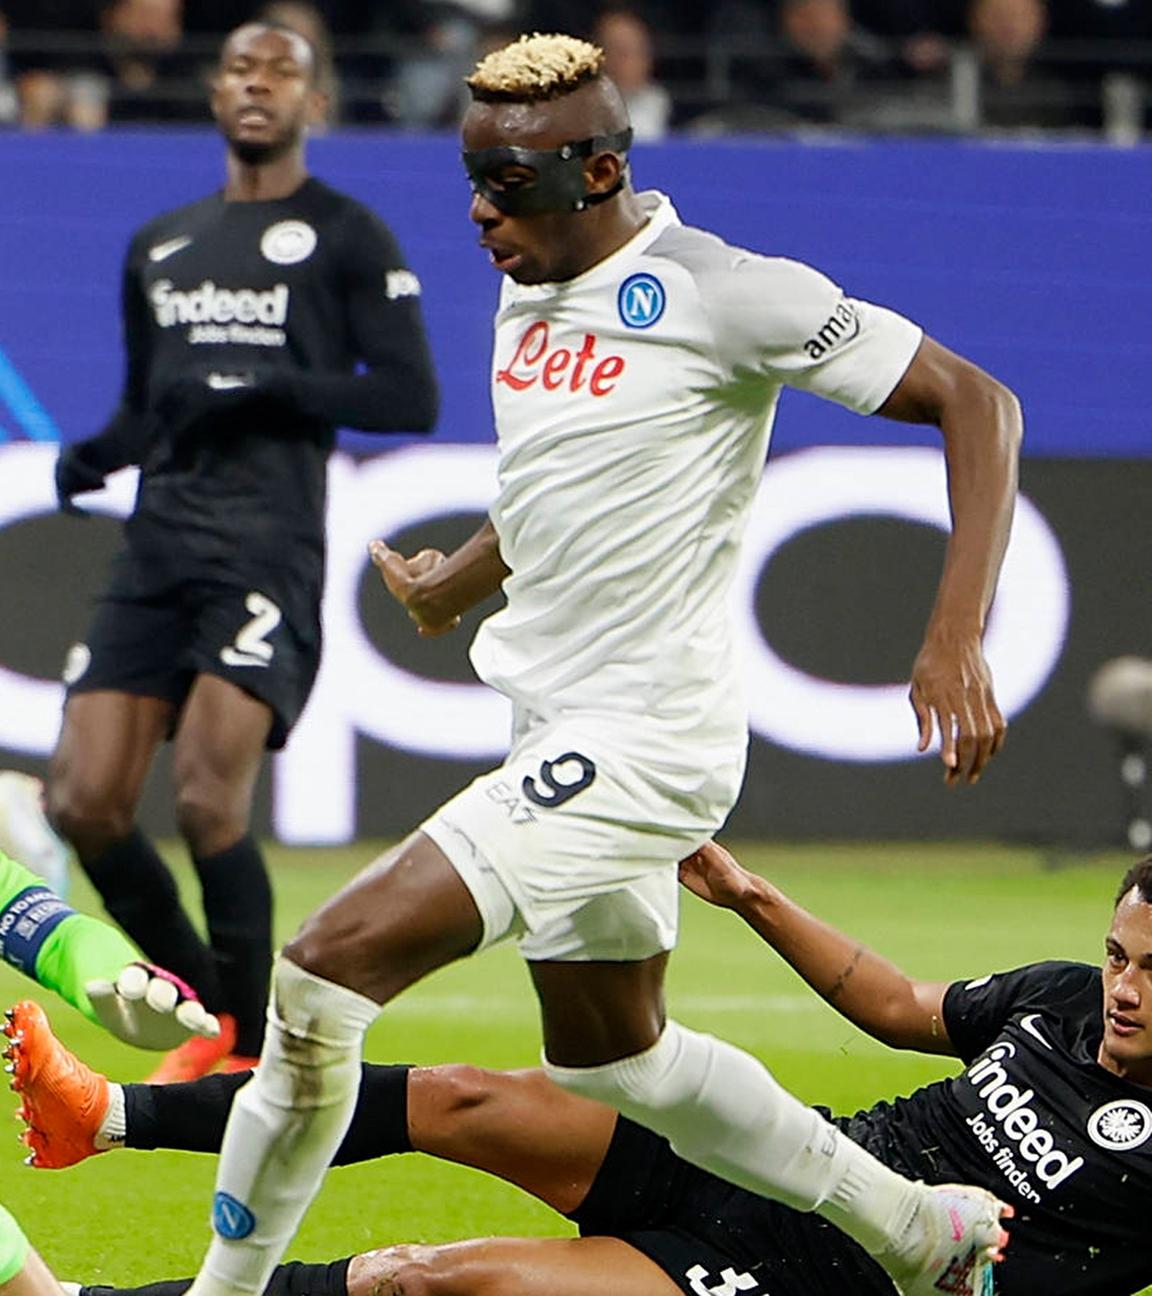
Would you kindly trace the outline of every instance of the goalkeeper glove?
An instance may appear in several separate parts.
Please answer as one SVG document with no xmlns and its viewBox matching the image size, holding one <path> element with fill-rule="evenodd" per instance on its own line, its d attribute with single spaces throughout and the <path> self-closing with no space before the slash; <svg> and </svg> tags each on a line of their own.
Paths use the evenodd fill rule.
<svg viewBox="0 0 1152 1296">
<path fill-rule="evenodd" d="M 214 1039 L 220 1032 L 219 1020 L 206 1010 L 193 989 L 173 974 L 148 963 L 132 962 L 121 971 L 114 982 L 106 980 L 91 980 L 84 986 L 96 1017 L 109 1032 L 124 1042 L 144 1049 L 165 1051 L 175 1048 L 194 1035 Z"/>
</svg>

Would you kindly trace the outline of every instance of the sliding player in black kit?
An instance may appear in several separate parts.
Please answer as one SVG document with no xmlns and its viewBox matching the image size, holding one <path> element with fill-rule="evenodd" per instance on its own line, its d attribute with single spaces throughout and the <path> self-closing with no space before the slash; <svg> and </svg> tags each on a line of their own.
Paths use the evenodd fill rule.
<svg viewBox="0 0 1152 1296">
<path fill-rule="evenodd" d="M 898 1172 L 930 1182 L 962 1181 L 983 1186 L 1014 1206 L 1010 1245 L 994 1272 L 995 1296 L 1129 1296 L 1152 1280 L 1152 953 L 1152 855 L 1134 866 L 1122 880 L 1105 941 L 1104 967 L 1051 961 L 951 985 L 917 980 L 805 911 L 712 842 L 680 866 L 683 882 L 706 900 L 737 912 L 843 1015 L 886 1044 L 963 1058 L 959 1074 L 837 1122 L 845 1132 Z M 328 1265 L 282 1265 L 267 1288 L 269 1296 L 379 1296 L 379 1292 L 419 1292 L 424 1296 L 580 1296 L 894 1296 L 892 1281 L 857 1245 L 826 1222 L 733 1187 L 678 1158 L 663 1139 L 602 1107 L 553 1087 L 540 1072 L 494 1073 L 463 1067 L 367 1067 L 364 1071 L 356 1111 L 335 1164 L 415 1150 L 486 1170 L 524 1188 L 578 1223 L 580 1239 L 486 1239 L 435 1247 L 392 1246 Z M 114 1086 L 79 1063 L 53 1038 L 39 1008 L 15 1008 L 14 1087 L 22 1096 L 33 1165 L 62 1168 L 110 1146 L 216 1151 L 240 1076 L 214 1077 L 178 1087 Z M 130 1289 L 119 1296 L 178 1296 L 190 1279 Z M 964 1289 L 962 1273 L 936 1283 L 942 1294 Z"/>
<path fill-rule="evenodd" d="M 211 103 L 228 150 L 224 191 L 150 221 L 130 242 L 121 289 L 128 365 L 122 404 L 101 434 L 62 450 L 55 474 L 62 508 L 126 463 L 142 466 L 137 502 L 87 639 L 73 649 L 65 672 L 69 692 L 48 788 L 49 816 L 72 845 L 110 913 L 151 957 L 194 985 L 225 1026 L 218 1042 L 194 1041 L 165 1060 L 157 1080 L 186 1079 L 214 1068 L 245 1066 L 260 1052 L 271 954 L 271 894 L 262 858 L 249 830 L 252 796 L 265 748 L 281 748 L 309 696 L 321 651 L 319 611 L 324 577 L 326 461 L 339 425 L 380 432 L 429 430 L 438 412 L 436 386 L 419 307 L 420 286 L 387 227 L 365 207 L 308 175 L 303 154 L 307 127 L 324 112 L 314 50 L 301 36 L 273 23 L 238 28 L 224 43 Z M 157 745 L 172 737 L 176 817 L 201 883 L 209 944 L 203 942 L 180 906 L 167 868 L 133 820 Z"/>
</svg>

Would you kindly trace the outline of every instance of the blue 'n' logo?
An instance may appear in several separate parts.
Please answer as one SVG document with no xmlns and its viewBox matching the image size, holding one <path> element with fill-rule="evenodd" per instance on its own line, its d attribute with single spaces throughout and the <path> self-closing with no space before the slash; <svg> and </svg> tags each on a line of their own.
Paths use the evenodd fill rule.
<svg viewBox="0 0 1152 1296">
<path fill-rule="evenodd" d="M 223 1238 L 230 1240 L 240 1240 L 249 1236 L 254 1230 L 256 1223 L 255 1217 L 248 1207 L 230 1194 L 219 1190 L 213 1199 L 212 1221 L 215 1232 Z"/>
<path fill-rule="evenodd" d="M 621 319 L 626 326 L 637 329 L 649 328 L 661 318 L 666 305 L 666 293 L 661 281 L 653 275 L 646 273 L 639 273 L 630 276 L 621 284 L 618 295 L 618 308 Z"/>
</svg>

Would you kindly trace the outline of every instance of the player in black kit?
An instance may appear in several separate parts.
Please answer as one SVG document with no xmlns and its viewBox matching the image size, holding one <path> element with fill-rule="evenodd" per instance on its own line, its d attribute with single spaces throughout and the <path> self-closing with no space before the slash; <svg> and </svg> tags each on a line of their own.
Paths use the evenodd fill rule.
<svg viewBox="0 0 1152 1296">
<path fill-rule="evenodd" d="M 249 831 L 252 795 L 265 748 L 281 748 L 309 696 L 321 651 L 319 611 L 324 577 L 326 462 L 339 425 L 374 431 L 427 431 L 435 421 L 438 397 L 419 306 L 420 286 L 387 227 L 365 207 L 308 175 L 303 151 L 307 129 L 324 111 L 314 51 L 304 37 L 272 23 L 238 27 L 224 44 L 212 92 L 213 111 L 228 148 L 224 190 L 151 221 L 130 241 L 121 290 L 128 367 L 121 406 L 98 436 L 62 449 L 55 473 L 62 508 L 126 463 L 142 466 L 137 502 L 86 642 L 73 649 L 65 671 L 69 692 L 48 786 L 49 816 L 72 845 L 110 913 L 149 955 L 194 985 L 225 1026 L 218 1042 L 193 1042 L 166 1060 L 157 1079 L 186 1079 L 217 1066 L 245 1066 L 260 1052 L 271 954 L 271 894 L 261 854 Z M 157 745 L 172 737 L 176 818 L 199 875 L 209 938 L 206 946 L 182 910 L 169 872 L 133 819 Z"/>
<path fill-rule="evenodd" d="M 930 1181 L 981 1184 L 1015 1206 L 1010 1246 L 994 1273 L 997 1296 L 1128 1296 L 1152 1280 L 1152 951 L 1152 855 L 1123 878 L 1105 944 L 1104 967 L 1052 961 L 952 985 L 917 981 L 797 906 L 713 843 L 682 864 L 681 878 L 697 895 L 739 914 L 829 1002 L 866 1032 L 895 1047 L 961 1057 L 964 1071 L 839 1121 L 841 1128 L 901 1174 Z M 663 1139 L 596 1104 L 556 1089 L 538 1072 L 495 1073 L 463 1068 L 367 1067 L 353 1121 L 336 1164 L 414 1149 L 489 1171 L 526 1189 L 578 1223 L 581 1239 L 488 1239 L 437 1247 L 389 1247 L 330 1265 L 283 1265 L 267 1289 L 271 1296 L 379 1296 L 380 1292 L 417 1292 L 428 1296 L 581 1296 L 594 1291 L 634 1296 L 894 1296 L 891 1280 L 856 1244 L 827 1223 L 729 1185 L 677 1158 Z M 218 1148 L 239 1076 L 212 1077 L 180 1087 L 112 1086 L 79 1063 L 52 1036 L 39 1008 L 17 1007 L 14 1083 L 23 1099 L 34 1165 L 65 1166 L 113 1144 L 209 1151 Z M 189 1284 L 186 1280 L 134 1289 L 144 1296 L 175 1296 Z"/>
</svg>

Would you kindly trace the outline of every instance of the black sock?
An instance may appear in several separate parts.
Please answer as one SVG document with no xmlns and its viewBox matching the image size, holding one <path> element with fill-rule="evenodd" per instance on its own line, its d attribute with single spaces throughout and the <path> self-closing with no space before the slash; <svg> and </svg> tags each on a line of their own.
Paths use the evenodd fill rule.
<svg viewBox="0 0 1152 1296">
<path fill-rule="evenodd" d="M 408 1132 L 408 1074 L 412 1068 L 408 1065 L 382 1065 L 366 1063 L 362 1067 L 361 1083 L 351 1124 L 333 1160 L 332 1165 L 355 1164 L 388 1155 L 413 1151 Z"/>
<path fill-rule="evenodd" d="M 80 1296 L 182 1296 L 191 1286 L 193 1278 L 159 1281 L 136 1287 L 121 1288 L 107 1285 L 80 1285 Z"/>
<path fill-rule="evenodd" d="M 258 1057 L 262 1047 L 272 959 L 272 893 L 263 857 L 253 838 L 247 835 L 226 850 L 209 857 L 192 858 L 201 884 L 206 922 L 226 1009 L 236 1017 L 237 1031 L 234 1052 L 243 1056 Z"/>
<path fill-rule="evenodd" d="M 124 1084 L 126 1132 L 125 1147 L 149 1150 L 160 1148 L 204 1152 L 219 1152 L 233 1097 L 251 1073 L 237 1073 L 226 1075 L 212 1075 L 190 1082 L 165 1085 Z M 407 1079 L 410 1066 L 364 1064 L 358 1098 L 351 1125 L 331 1164 L 346 1165 L 412 1150 L 407 1128 Z"/>
<path fill-rule="evenodd" d="M 101 897 L 108 913 L 146 954 L 149 959 L 181 977 L 195 988 L 207 1008 L 215 1013 L 224 1005 L 214 956 L 182 909 L 174 879 L 152 844 L 137 828 L 93 860 L 81 860 L 84 870 Z"/>
<path fill-rule="evenodd" d="M 347 1286 L 347 1272 L 351 1261 L 350 1257 L 328 1263 L 313 1263 L 291 1262 L 279 1265 L 274 1271 L 265 1289 L 265 1296 L 346 1296 Z"/>
<path fill-rule="evenodd" d="M 219 1152 L 234 1094 L 249 1079 L 249 1072 L 209 1075 L 193 1081 L 166 1085 L 124 1084 L 126 1133 L 125 1147 L 152 1150 L 159 1148 L 204 1152 Z"/>
<path fill-rule="evenodd" d="M 291 1262 L 280 1265 L 275 1269 L 265 1289 L 265 1296 L 347 1296 L 347 1272 L 352 1258 L 345 1258 L 329 1263 L 313 1263 Z M 155 1282 L 136 1287 L 121 1288 L 99 1285 L 81 1287 L 81 1296 L 183 1296 L 193 1282 L 191 1278 Z"/>
</svg>

